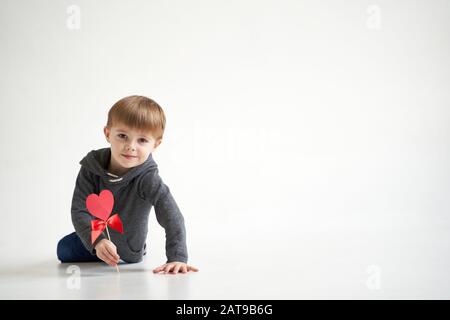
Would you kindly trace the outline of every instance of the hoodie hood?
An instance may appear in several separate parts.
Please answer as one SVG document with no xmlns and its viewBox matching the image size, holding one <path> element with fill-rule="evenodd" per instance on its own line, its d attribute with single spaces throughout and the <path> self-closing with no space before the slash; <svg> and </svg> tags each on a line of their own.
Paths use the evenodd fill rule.
<svg viewBox="0 0 450 320">
<path fill-rule="evenodd" d="M 137 166 L 132 168 L 126 173 L 122 176 L 118 176 L 108 172 L 107 169 L 109 165 L 111 157 L 111 150 L 109 146 L 108 148 L 104 148 L 90 151 L 79 163 L 92 173 L 99 176 L 103 180 L 105 184 L 118 184 L 127 183 L 134 178 L 139 175 L 143 173 L 157 168 L 157 165 L 153 158 L 151 153 L 145 162 Z"/>
</svg>

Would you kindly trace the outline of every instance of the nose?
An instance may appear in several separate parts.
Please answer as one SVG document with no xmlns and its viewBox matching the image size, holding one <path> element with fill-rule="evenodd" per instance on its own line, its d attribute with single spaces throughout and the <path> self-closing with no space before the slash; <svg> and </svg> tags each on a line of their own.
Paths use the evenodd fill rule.
<svg viewBox="0 0 450 320">
<path fill-rule="evenodd" d="M 130 151 L 130 150 L 134 152 L 135 150 L 135 149 L 134 145 L 130 144 L 129 143 L 126 147 L 126 149 Z"/>
</svg>

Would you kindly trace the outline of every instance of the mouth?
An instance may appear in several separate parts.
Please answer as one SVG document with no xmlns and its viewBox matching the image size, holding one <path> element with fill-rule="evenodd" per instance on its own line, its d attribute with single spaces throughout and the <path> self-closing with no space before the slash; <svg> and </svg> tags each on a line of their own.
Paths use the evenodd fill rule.
<svg viewBox="0 0 450 320">
<path fill-rule="evenodd" d="M 129 160 L 136 158 L 137 158 L 137 156 L 133 156 L 122 154 L 122 156 Z"/>
</svg>

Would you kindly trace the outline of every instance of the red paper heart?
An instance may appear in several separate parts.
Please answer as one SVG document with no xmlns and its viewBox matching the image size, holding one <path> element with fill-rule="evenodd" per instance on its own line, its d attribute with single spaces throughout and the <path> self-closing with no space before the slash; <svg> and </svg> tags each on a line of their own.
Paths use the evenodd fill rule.
<svg viewBox="0 0 450 320">
<path fill-rule="evenodd" d="M 100 195 L 94 194 L 90 194 L 86 199 L 86 206 L 89 212 L 94 216 L 102 220 L 106 221 L 111 213 L 113 208 L 114 202 L 114 198 L 112 192 L 106 189 L 100 192 Z"/>
</svg>

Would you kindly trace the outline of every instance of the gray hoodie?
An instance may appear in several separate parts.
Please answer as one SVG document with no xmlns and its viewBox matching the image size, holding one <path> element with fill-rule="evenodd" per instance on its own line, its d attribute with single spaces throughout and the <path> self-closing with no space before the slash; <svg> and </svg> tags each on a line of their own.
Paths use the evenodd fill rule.
<svg viewBox="0 0 450 320">
<path fill-rule="evenodd" d="M 122 220 L 124 233 L 122 234 L 112 228 L 108 228 L 111 240 L 116 245 L 119 256 L 123 261 L 131 263 L 140 262 L 145 253 L 146 241 L 148 230 L 148 220 L 150 211 L 153 205 L 157 221 L 165 229 L 166 239 L 166 250 L 167 262 L 177 261 L 186 263 L 188 258 L 186 243 L 186 235 L 184 219 L 167 185 L 165 185 L 158 173 L 157 165 L 151 154 L 144 163 L 131 169 L 121 177 L 113 175 L 107 171 L 111 155 L 110 147 L 97 150 L 92 150 L 80 161 L 81 167 L 77 177 L 73 195 L 71 211 L 72 221 L 77 234 L 89 252 L 95 255 L 95 246 L 98 242 L 106 237 L 106 229 L 92 245 L 91 240 L 91 220 L 96 219 L 87 210 L 85 201 L 88 195 L 92 193 L 98 194 L 104 189 L 110 190 L 114 197 L 114 206 L 111 214 L 117 213 Z"/>
</svg>

